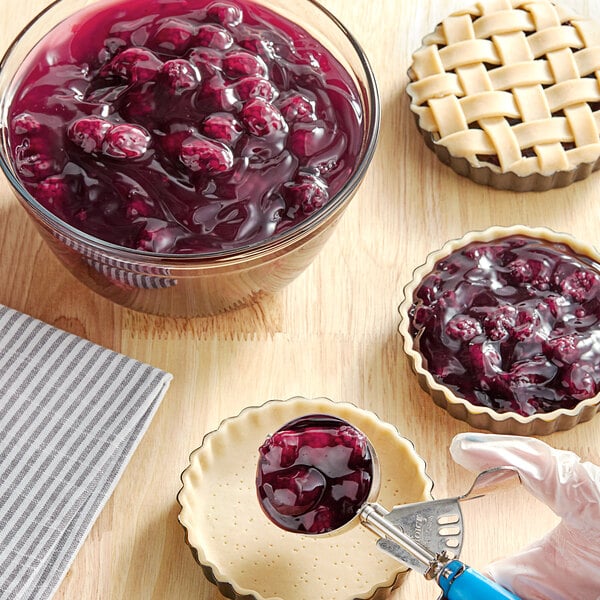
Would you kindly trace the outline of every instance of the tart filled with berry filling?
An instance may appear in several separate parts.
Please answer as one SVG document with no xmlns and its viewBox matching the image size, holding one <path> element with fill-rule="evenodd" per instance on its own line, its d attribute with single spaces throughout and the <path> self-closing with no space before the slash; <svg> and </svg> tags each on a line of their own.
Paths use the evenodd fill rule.
<svg viewBox="0 0 600 600">
<path fill-rule="evenodd" d="M 429 257 L 428 262 L 417 270 L 400 308 L 405 346 L 423 386 L 451 413 L 476 425 L 498 431 L 541 434 L 570 427 L 582 420 L 590 418 L 597 411 L 600 392 L 600 259 L 593 248 L 576 242 L 572 237 L 545 229 L 513 228 L 490 228 L 450 243 Z"/>
<path fill-rule="evenodd" d="M 227 598 L 250 600 L 281 598 L 286 600 L 323 599 L 350 600 L 387 598 L 406 573 L 405 567 L 385 554 L 374 551 L 372 533 L 351 521 L 370 488 L 378 492 L 378 499 L 390 506 L 430 499 L 432 483 L 425 473 L 425 465 L 410 442 L 372 413 L 347 403 L 340 403 L 322 398 L 310 399 L 296 397 L 284 401 L 276 400 L 245 410 L 237 416 L 223 421 L 219 427 L 205 437 L 201 447 L 191 454 L 190 463 L 182 476 L 183 486 L 178 497 L 181 508 L 179 518 L 194 556 L 210 579 Z M 380 486 L 372 487 L 373 457 L 365 441 L 369 438 L 379 463 Z M 304 535 L 300 533 L 325 533 L 343 522 L 349 523 L 330 535 Z"/>
<path fill-rule="evenodd" d="M 65 20 L 31 52 L 21 73 L 8 114 L 10 145 L 15 171 L 25 187 L 47 210 L 78 230 L 121 247 L 161 254 L 204 254 L 253 246 L 295 227 L 328 204 L 351 178 L 360 160 L 365 124 L 359 93 L 351 75 L 327 49 L 300 26 L 253 0 L 162 2 L 154 0 L 100 2 Z"/>
</svg>

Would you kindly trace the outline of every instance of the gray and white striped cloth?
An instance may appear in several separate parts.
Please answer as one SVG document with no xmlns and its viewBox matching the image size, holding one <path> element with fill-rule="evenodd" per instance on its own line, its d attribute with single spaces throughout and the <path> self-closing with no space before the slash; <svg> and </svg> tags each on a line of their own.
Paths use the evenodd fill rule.
<svg viewBox="0 0 600 600">
<path fill-rule="evenodd" d="M 52 597 L 146 430 L 171 381 L 171 375 L 0 305 L 0 600 L 44 600 Z"/>
</svg>

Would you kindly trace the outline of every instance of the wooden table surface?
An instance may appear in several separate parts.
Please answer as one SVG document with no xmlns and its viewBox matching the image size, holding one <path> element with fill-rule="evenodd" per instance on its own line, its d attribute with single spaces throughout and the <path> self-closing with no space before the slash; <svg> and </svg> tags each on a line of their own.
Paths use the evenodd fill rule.
<svg viewBox="0 0 600 600">
<path fill-rule="evenodd" d="M 460 0 L 324 0 L 324 4 L 353 32 L 368 53 L 379 83 L 382 103 L 382 129 L 377 152 L 364 184 L 316 262 L 284 291 L 258 305 L 218 317 L 179 320 L 149 316 L 123 309 L 90 291 L 71 276 L 44 245 L 3 178 L 0 182 L 0 302 L 112 349 L 171 372 L 175 376 L 169 391 L 112 497 L 98 519 L 56 595 L 56 600 L 217 600 L 220 596 L 194 561 L 177 520 L 180 473 L 188 465 L 188 455 L 222 419 L 272 398 L 327 396 L 373 410 L 411 440 L 427 462 L 436 497 L 465 492 L 473 476 L 452 462 L 447 449 L 454 435 L 470 428 L 435 406 L 417 384 L 401 347 L 397 309 L 405 283 L 430 251 L 470 230 L 519 223 L 567 231 L 592 244 L 600 244 L 598 229 L 600 173 L 562 190 L 518 195 L 482 187 L 458 175 L 437 161 L 417 134 L 405 92 L 411 52 L 442 17 L 462 5 Z M 548 509 L 519 489 L 500 496 L 485 498 L 468 507 L 466 541 L 462 557 L 477 568 L 532 541 L 558 522 Z M 573 429 L 544 438 L 551 445 L 572 450 L 600 465 L 600 417 Z M 50 2 L 46 0 L 0 0 L 0 45 L 2 51 L 25 23 Z M 437 587 L 412 573 L 393 597 L 397 600 L 429 600 L 437 597 Z M 600 18 L 600 4 L 591 0 L 567 0 L 572 9 Z"/>
</svg>

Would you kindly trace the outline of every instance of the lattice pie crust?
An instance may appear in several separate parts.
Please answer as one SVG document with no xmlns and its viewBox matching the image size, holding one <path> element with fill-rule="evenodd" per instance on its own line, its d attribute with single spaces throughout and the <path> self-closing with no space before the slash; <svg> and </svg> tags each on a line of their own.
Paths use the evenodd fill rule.
<svg viewBox="0 0 600 600">
<path fill-rule="evenodd" d="M 466 159 L 471 167 L 486 167 L 494 173 L 511 173 L 521 177 L 537 174 L 552 176 L 558 172 L 573 171 L 582 165 L 587 165 L 586 175 L 597 167 L 600 154 L 600 24 L 578 16 L 569 10 L 547 0 L 491 0 L 452 14 L 436 27 L 435 31 L 424 38 L 422 47 L 414 53 L 409 75 L 412 80 L 407 89 L 419 127 L 432 146 L 443 146 L 451 157 Z"/>
</svg>

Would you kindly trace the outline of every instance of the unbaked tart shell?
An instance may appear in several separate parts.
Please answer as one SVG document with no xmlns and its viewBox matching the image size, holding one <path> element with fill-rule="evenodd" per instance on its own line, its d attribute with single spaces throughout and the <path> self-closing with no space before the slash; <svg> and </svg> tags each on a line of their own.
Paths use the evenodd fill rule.
<svg viewBox="0 0 600 600">
<path fill-rule="evenodd" d="M 475 428 L 488 430 L 497 434 L 536 435 L 548 435 L 558 431 L 571 429 L 578 424 L 592 419 L 600 408 L 600 394 L 580 402 L 572 409 L 558 409 L 551 412 L 524 416 L 514 412 L 499 413 L 488 407 L 475 405 L 454 393 L 450 388 L 437 381 L 427 369 L 421 354 L 415 346 L 413 337 L 410 332 L 410 320 L 409 311 L 414 299 L 415 291 L 425 277 L 434 270 L 436 264 L 454 252 L 473 242 L 486 242 L 514 235 L 524 235 L 532 238 L 546 240 L 552 243 L 564 244 L 577 253 L 600 263 L 600 255 L 595 248 L 565 233 L 559 233 L 544 227 L 533 228 L 521 225 L 508 227 L 494 226 L 482 231 L 469 232 L 462 238 L 449 241 L 439 250 L 430 253 L 425 262 L 413 272 L 413 279 L 404 287 L 404 298 L 399 307 L 400 318 L 399 331 L 403 338 L 404 348 L 421 387 L 430 394 L 435 404 L 446 410 L 452 417 L 466 422 Z"/>
<path fill-rule="evenodd" d="M 345 528 L 337 535 L 313 536 L 284 531 L 271 522 L 263 513 L 257 498 L 255 482 L 259 448 L 268 436 L 292 419 L 309 414 L 324 413 L 343 418 L 366 434 L 377 452 L 381 470 L 381 488 L 378 501 L 388 506 L 431 499 L 432 482 L 426 474 L 424 460 L 417 455 L 411 442 L 401 436 L 393 426 L 382 421 L 374 414 L 348 403 L 339 403 L 323 398 L 311 399 L 296 397 L 285 400 L 272 400 L 258 407 L 247 408 L 238 415 L 222 422 L 218 428 L 205 436 L 201 446 L 190 455 L 190 463 L 182 475 L 183 486 L 177 498 L 181 506 L 179 520 L 186 533 L 186 540 L 207 578 L 217 586 L 222 595 L 235 600 L 383 600 L 400 584 L 407 571 L 406 567 L 377 549 L 375 536 L 362 526 Z"/>
</svg>

